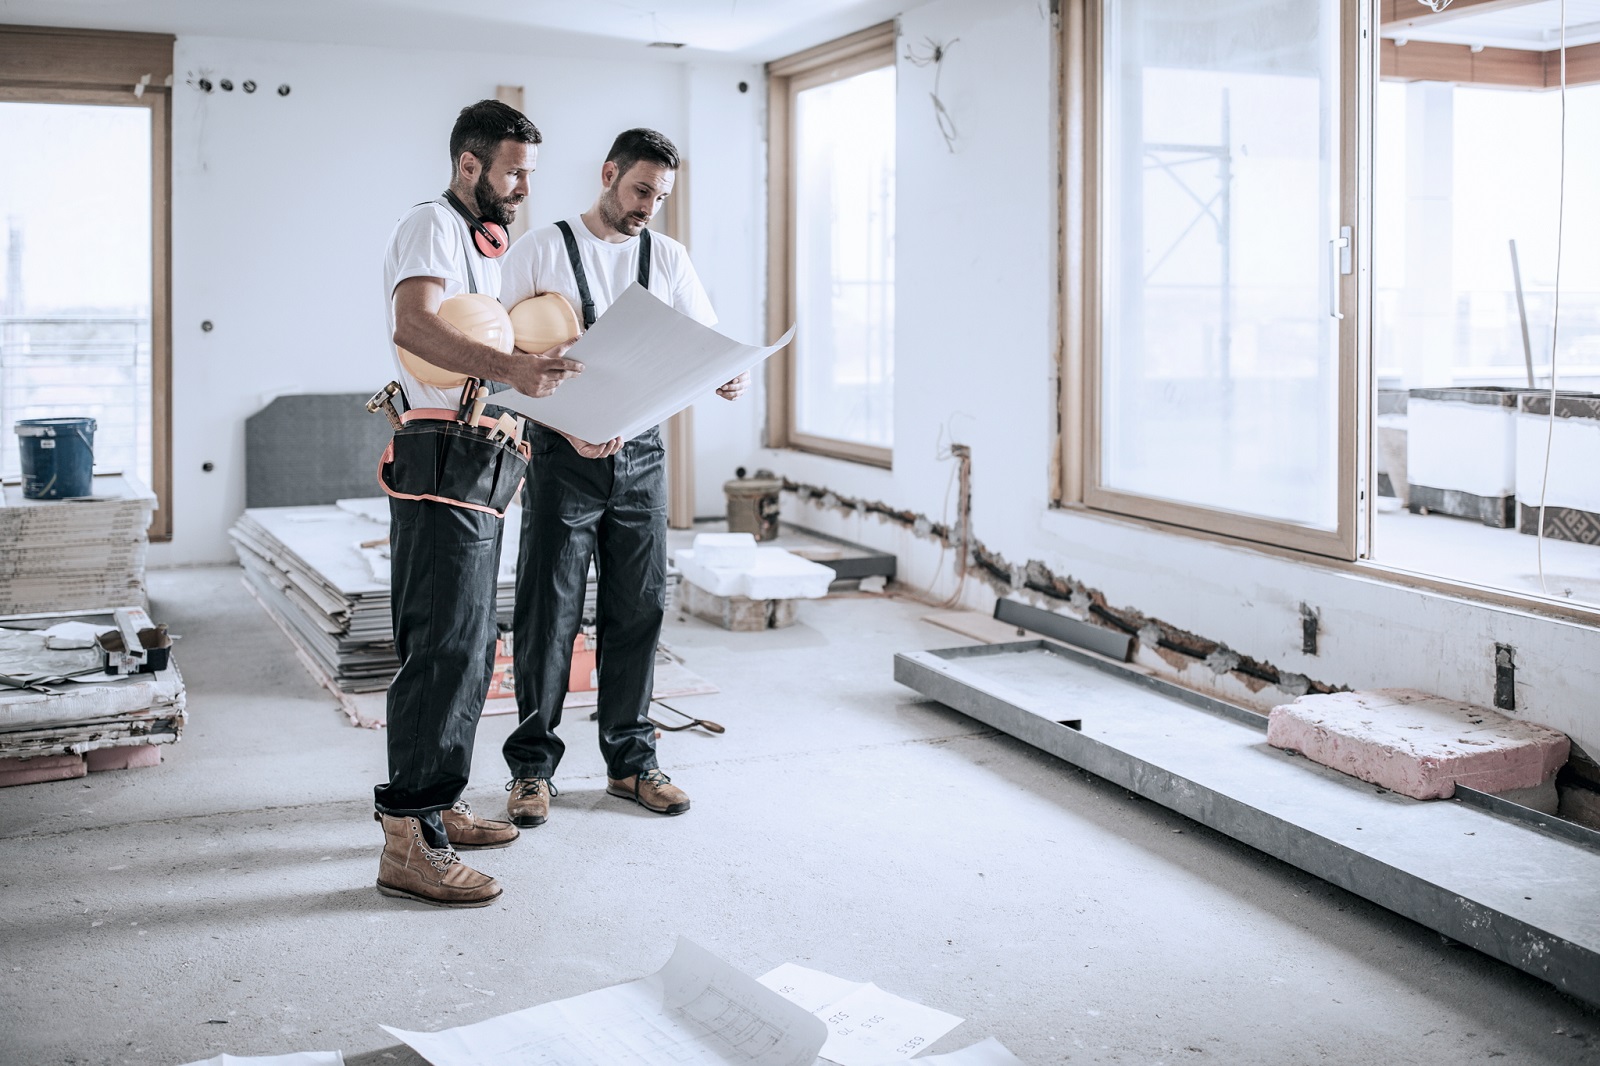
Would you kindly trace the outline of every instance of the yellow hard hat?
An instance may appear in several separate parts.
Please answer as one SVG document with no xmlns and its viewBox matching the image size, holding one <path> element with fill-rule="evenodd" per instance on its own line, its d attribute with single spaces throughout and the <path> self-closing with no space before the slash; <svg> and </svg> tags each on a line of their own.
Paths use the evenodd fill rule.
<svg viewBox="0 0 1600 1066">
<path fill-rule="evenodd" d="M 578 319 L 572 307 L 562 295 L 551 292 L 525 299 L 512 308 L 509 315 L 516 349 L 529 354 L 542 354 L 552 348 L 577 338 L 581 331 Z"/>
<path fill-rule="evenodd" d="M 505 353 L 513 349 L 514 337 L 511 319 L 497 299 L 485 294 L 461 294 L 444 300 L 438 310 L 438 316 L 472 339 Z M 405 369 L 422 384 L 445 389 L 462 386 L 470 375 L 440 368 L 404 349 L 399 349 L 400 360 Z"/>
</svg>

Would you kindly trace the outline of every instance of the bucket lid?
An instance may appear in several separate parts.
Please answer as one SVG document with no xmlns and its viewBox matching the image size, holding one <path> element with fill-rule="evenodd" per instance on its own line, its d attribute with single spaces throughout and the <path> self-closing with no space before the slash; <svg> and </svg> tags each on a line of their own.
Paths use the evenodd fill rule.
<svg viewBox="0 0 1600 1066">
<path fill-rule="evenodd" d="M 96 428 L 96 419 L 86 417 L 54 417 L 52 418 L 26 419 L 17 421 L 14 426 L 15 432 L 19 437 L 55 437 L 58 432 L 69 432 L 87 429 L 91 434 Z"/>
<path fill-rule="evenodd" d="M 724 490 L 727 495 L 752 496 L 772 495 L 782 491 L 784 484 L 782 479 L 775 477 L 761 477 L 757 476 L 730 480 L 724 483 Z"/>
</svg>

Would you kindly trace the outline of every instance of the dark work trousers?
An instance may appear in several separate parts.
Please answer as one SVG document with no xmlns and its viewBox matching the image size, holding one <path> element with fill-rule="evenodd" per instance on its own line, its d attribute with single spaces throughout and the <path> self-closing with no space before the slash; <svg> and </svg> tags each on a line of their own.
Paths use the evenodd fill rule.
<svg viewBox="0 0 1600 1066">
<path fill-rule="evenodd" d="M 666 514 L 665 454 L 658 427 L 626 443 L 614 457 L 585 460 L 560 434 L 532 424 L 529 438 L 533 451 L 524 494 L 514 622 L 514 672 L 520 723 L 503 745 L 514 778 L 552 778 L 565 748 L 555 731 L 560 722 L 582 610 L 589 562 L 594 557 L 598 579 L 597 648 L 599 742 L 610 778 L 621 779 L 656 767 L 654 727 L 648 720 L 656 650 L 664 614 Z"/>
<path fill-rule="evenodd" d="M 497 632 L 495 603 L 503 521 L 491 514 L 435 502 L 391 499 L 391 608 L 396 650 L 401 666 L 387 693 L 388 782 L 374 789 L 377 810 L 392 815 L 417 815 L 443 835 L 437 812 L 454 805 L 468 782 L 475 731 L 492 677 Z"/>
</svg>

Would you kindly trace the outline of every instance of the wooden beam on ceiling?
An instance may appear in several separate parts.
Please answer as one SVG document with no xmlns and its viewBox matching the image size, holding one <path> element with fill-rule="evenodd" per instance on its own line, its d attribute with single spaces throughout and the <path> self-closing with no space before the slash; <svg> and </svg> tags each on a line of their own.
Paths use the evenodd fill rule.
<svg viewBox="0 0 1600 1066">
<path fill-rule="evenodd" d="M 1394 81 L 1437 81 L 1477 87 L 1514 88 L 1541 91 L 1557 88 L 1560 83 L 1560 53 L 1556 51 L 1540 52 L 1516 49 L 1484 48 L 1476 52 L 1466 45 L 1413 41 L 1400 45 L 1391 39 L 1380 41 L 1380 74 L 1383 79 Z M 1569 87 L 1600 83 L 1600 43 L 1567 49 L 1567 83 Z"/>
<path fill-rule="evenodd" d="M 111 88 L 132 90 L 144 78 L 147 91 L 166 92 L 173 69 L 174 36 L 167 34 L 137 33 L 11 25 L 0 25 L 0 85 L 41 89 Z"/>
</svg>

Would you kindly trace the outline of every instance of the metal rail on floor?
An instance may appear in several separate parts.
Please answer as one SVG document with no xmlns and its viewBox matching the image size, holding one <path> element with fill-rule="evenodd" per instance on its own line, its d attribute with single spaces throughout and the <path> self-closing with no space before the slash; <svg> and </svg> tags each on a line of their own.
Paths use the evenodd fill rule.
<svg viewBox="0 0 1600 1066">
<path fill-rule="evenodd" d="M 1530 822 L 1513 804 L 1411 800 L 1266 745 L 1263 716 L 1045 640 L 896 654 L 893 674 L 899 683 L 1183 815 L 1527 972 L 1588 1003 L 1600 1005 L 1600 851 L 1583 835 Z"/>
</svg>

